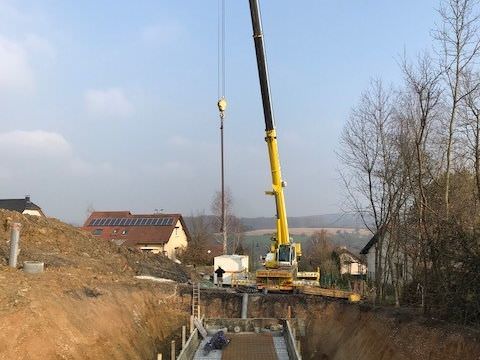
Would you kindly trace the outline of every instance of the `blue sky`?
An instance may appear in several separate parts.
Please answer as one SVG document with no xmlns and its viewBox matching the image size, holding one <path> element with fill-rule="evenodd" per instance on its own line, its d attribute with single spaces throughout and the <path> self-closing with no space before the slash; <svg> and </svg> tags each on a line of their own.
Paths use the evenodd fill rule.
<svg viewBox="0 0 480 360">
<path fill-rule="evenodd" d="M 208 212 L 214 191 L 219 188 L 219 135 L 217 109 L 217 0 L 147 1 L 0 0 L 0 151 L 0 198 L 31 196 L 49 215 L 80 224 L 84 220 L 87 208 L 151 212 L 156 209 L 187 214 L 203 209 Z M 396 62 L 404 50 L 412 57 L 420 51 L 431 47 L 430 31 L 437 19 L 438 0 L 369 1 L 365 0 L 313 1 L 262 0 L 261 4 L 283 172 L 288 184 L 286 195 L 288 214 L 294 216 L 335 212 L 342 209 L 345 196 L 337 175 L 338 163 L 334 154 L 345 119 L 372 77 L 378 76 L 397 85 L 402 79 Z M 262 194 L 270 185 L 262 114 L 248 6 L 248 1 L 227 0 L 227 96 L 229 103 L 226 125 L 227 182 L 233 193 L 236 213 L 242 216 L 273 216 L 273 201 Z"/>
</svg>

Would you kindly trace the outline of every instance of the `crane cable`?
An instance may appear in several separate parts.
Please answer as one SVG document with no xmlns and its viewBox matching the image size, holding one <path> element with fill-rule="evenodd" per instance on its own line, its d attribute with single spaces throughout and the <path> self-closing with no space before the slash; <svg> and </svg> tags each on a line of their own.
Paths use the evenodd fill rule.
<svg viewBox="0 0 480 360">
<path fill-rule="evenodd" d="M 218 99 L 217 106 L 220 114 L 220 118 L 223 120 L 225 116 L 225 111 L 227 106 L 227 102 L 225 96 L 226 81 L 225 56 L 225 32 L 225 0 L 219 0 L 218 3 Z"/>
</svg>

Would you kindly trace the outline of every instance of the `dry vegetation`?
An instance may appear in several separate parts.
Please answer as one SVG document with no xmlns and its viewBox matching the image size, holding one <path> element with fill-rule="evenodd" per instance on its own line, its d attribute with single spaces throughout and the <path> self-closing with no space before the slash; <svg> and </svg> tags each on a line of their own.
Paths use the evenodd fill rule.
<svg viewBox="0 0 480 360">
<path fill-rule="evenodd" d="M 434 56 L 425 52 L 413 63 L 404 58 L 401 65 L 405 82 L 396 88 L 387 86 L 379 79 L 373 81 L 353 111 L 342 135 L 340 157 L 344 165 L 344 179 L 354 209 L 367 219 L 366 224 L 379 238 L 374 250 L 376 259 L 374 285 L 377 302 L 384 302 L 389 291 L 398 306 L 401 302 L 422 305 L 426 313 L 468 324 L 480 325 L 480 281 L 478 276 L 480 263 L 480 5 L 477 0 L 443 0 L 439 10 L 440 20 L 433 32 Z"/>
</svg>

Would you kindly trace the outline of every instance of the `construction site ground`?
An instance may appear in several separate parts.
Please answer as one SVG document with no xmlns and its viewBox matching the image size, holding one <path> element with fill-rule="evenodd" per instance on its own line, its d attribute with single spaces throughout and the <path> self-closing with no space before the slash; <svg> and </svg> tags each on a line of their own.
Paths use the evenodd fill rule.
<svg viewBox="0 0 480 360">
<path fill-rule="evenodd" d="M 187 282 L 190 275 L 186 268 L 160 256 L 110 244 L 78 229 L 55 219 L 33 217 L 0 210 L 0 360 L 81 359 L 154 359 L 161 352 L 164 360 L 169 359 L 171 341 L 176 340 L 178 354 L 180 349 L 182 326 L 189 324 L 192 288 Z M 478 360 L 480 356 L 480 338 L 478 331 L 424 319 L 419 316 L 395 310 L 376 308 L 366 304 L 352 305 L 342 300 L 334 300 L 312 295 L 251 294 L 249 300 L 248 317 L 284 318 L 290 305 L 294 317 L 300 320 L 298 333 L 304 359 L 358 359 L 362 360 L 411 359 L 467 359 Z M 208 318 L 231 318 L 240 316 L 242 295 L 232 290 L 213 290 L 202 290 L 201 302 L 202 314 Z M 9 227 L 12 222 L 21 222 L 19 266 L 26 260 L 45 261 L 45 271 L 40 274 L 25 274 L 20 267 L 16 269 L 7 267 Z M 146 276 L 157 281 L 140 279 L 136 276 Z"/>
</svg>

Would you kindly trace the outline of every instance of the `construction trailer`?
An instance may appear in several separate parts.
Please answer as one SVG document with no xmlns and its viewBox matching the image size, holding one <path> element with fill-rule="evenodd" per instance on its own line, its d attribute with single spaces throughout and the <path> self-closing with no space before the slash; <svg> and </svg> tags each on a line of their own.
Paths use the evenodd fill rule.
<svg viewBox="0 0 480 360">
<path fill-rule="evenodd" d="M 223 275 L 223 285 L 231 285 L 236 281 L 248 280 L 249 264 L 249 257 L 245 255 L 235 255 L 226 255 L 216 256 L 214 259 L 214 271 L 221 267 L 225 272 Z M 217 284 L 217 276 L 214 272 L 214 284 Z"/>
</svg>

